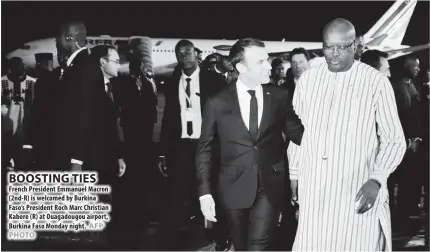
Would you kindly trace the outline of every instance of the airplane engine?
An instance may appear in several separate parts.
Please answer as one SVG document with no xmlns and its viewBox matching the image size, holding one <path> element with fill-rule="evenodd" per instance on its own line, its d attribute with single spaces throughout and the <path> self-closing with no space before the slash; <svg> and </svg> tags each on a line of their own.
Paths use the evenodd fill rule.
<svg viewBox="0 0 430 252">
<path fill-rule="evenodd" d="M 152 57 L 152 45 L 150 37 L 133 36 L 129 38 L 129 43 L 131 52 L 131 57 L 136 58 L 140 58 L 140 59 L 143 63 L 146 71 L 148 75 L 152 77 L 154 74 L 153 64 Z"/>
</svg>

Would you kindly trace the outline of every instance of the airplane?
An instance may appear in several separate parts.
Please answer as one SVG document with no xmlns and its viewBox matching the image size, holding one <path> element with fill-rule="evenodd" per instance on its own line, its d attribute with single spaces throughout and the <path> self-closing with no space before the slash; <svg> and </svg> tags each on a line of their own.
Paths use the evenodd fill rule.
<svg viewBox="0 0 430 252">
<path fill-rule="evenodd" d="M 120 73 L 127 74 L 129 58 L 132 53 L 139 53 L 149 73 L 161 78 L 170 76 L 177 64 L 177 62 L 174 50 L 175 46 L 180 39 L 168 38 L 152 38 L 144 36 L 118 37 L 112 37 L 108 35 L 103 35 L 99 36 L 87 36 L 87 46 L 90 50 L 93 46 L 104 44 L 114 46 L 119 50 L 121 66 Z M 389 53 L 389 59 L 393 59 L 413 52 L 430 48 L 430 44 L 414 46 L 401 45 L 404 36 L 417 3 L 417 0 L 397 0 L 374 25 L 368 32 L 363 35 L 365 47 L 365 49 L 377 49 Z M 289 67 L 288 57 L 290 52 L 297 47 L 302 47 L 309 51 L 311 55 L 315 60 L 310 62 L 320 62 L 323 55 L 322 48 L 322 42 L 305 42 L 303 41 L 291 42 L 283 40 L 281 41 L 263 41 L 265 44 L 270 57 L 269 61 L 274 58 L 282 58 L 285 62 L 285 70 Z M 59 66 L 56 57 L 57 52 L 54 38 L 47 38 L 26 43 L 14 51 L 6 55 L 7 60 L 13 57 L 21 57 L 26 65 L 28 69 L 35 69 L 36 63 L 34 55 L 37 53 L 52 53 L 54 56 L 54 67 Z M 220 40 L 198 39 L 189 39 L 194 45 L 202 51 L 202 59 L 210 54 L 217 53 L 227 55 L 231 47 L 237 40 Z"/>
</svg>

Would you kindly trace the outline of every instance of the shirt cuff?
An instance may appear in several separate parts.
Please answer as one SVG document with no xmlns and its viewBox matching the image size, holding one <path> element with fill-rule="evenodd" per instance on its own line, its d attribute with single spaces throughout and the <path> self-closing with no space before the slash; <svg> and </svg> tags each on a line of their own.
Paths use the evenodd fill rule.
<svg viewBox="0 0 430 252">
<path fill-rule="evenodd" d="M 31 149 L 34 147 L 31 145 L 23 145 L 23 149 Z"/>
<path fill-rule="evenodd" d="M 298 180 L 298 170 L 296 169 L 289 169 L 289 174 L 290 174 L 289 176 L 290 180 Z"/>
<path fill-rule="evenodd" d="M 387 175 L 386 177 L 385 172 L 381 171 L 379 172 L 375 172 L 368 178 L 371 179 L 372 179 L 376 181 L 380 184 L 381 188 L 385 188 L 386 187 L 387 179 Z"/>
<path fill-rule="evenodd" d="M 81 165 L 83 164 L 83 161 L 78 160 L 74 159 L 71 159 L 71 163 Z"/>
<path fill-rule="evenodd" d="M 201 196 L 200 195 L 199 200 L 202 200 L 208 198 L 212 198 L 211 194 L 206 194 Z"/>
</svg>

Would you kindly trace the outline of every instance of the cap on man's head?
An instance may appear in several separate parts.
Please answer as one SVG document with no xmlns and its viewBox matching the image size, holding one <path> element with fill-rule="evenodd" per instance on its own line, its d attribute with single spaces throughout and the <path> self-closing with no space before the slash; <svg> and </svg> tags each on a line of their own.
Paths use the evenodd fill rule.
<svg viewBox="0 0 430 252">
<path fill-rule="evenodd" d="M 52 62 L 53 58 L 53 54 L 51 53 L 37 53 L 36 52 L 35 57 L 36 62 L 45 61 L 43 60 L 47 61 L 51 60 Z"/>
<path fill-rule="evenodd" d="M 273 59 L 271 64 L 272 68 L 272 69 L 277 67 L 278 66 L 283 64 L 283 63 L 282 59 L 278 58 L 274 58 L 276 59 Z"/>
<path fill-rule="evenodd" d="M 19 65 L 23 63 L 23 59 L 19 57 L 12 57 L 8 62 L 8 67 L 11 68 L 15 68 L 19 66 Z"/>
</svg>

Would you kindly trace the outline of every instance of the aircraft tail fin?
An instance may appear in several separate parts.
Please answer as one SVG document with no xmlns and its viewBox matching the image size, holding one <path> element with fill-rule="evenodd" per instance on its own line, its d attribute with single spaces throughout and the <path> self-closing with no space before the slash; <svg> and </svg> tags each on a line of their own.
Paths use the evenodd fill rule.
<svg viewBox="0 0 430 252">
<path fill-rule="evenodd" d="M 363 35 L 366 46 L 371 47 L 377 47 L 380 49 L 391 49 L 398 48 L 401 44 L 405 34 L 411 18 L 417 4 L 417 0 L 397 0 L 385 13 L 366 34 Z"/>
</svg>

